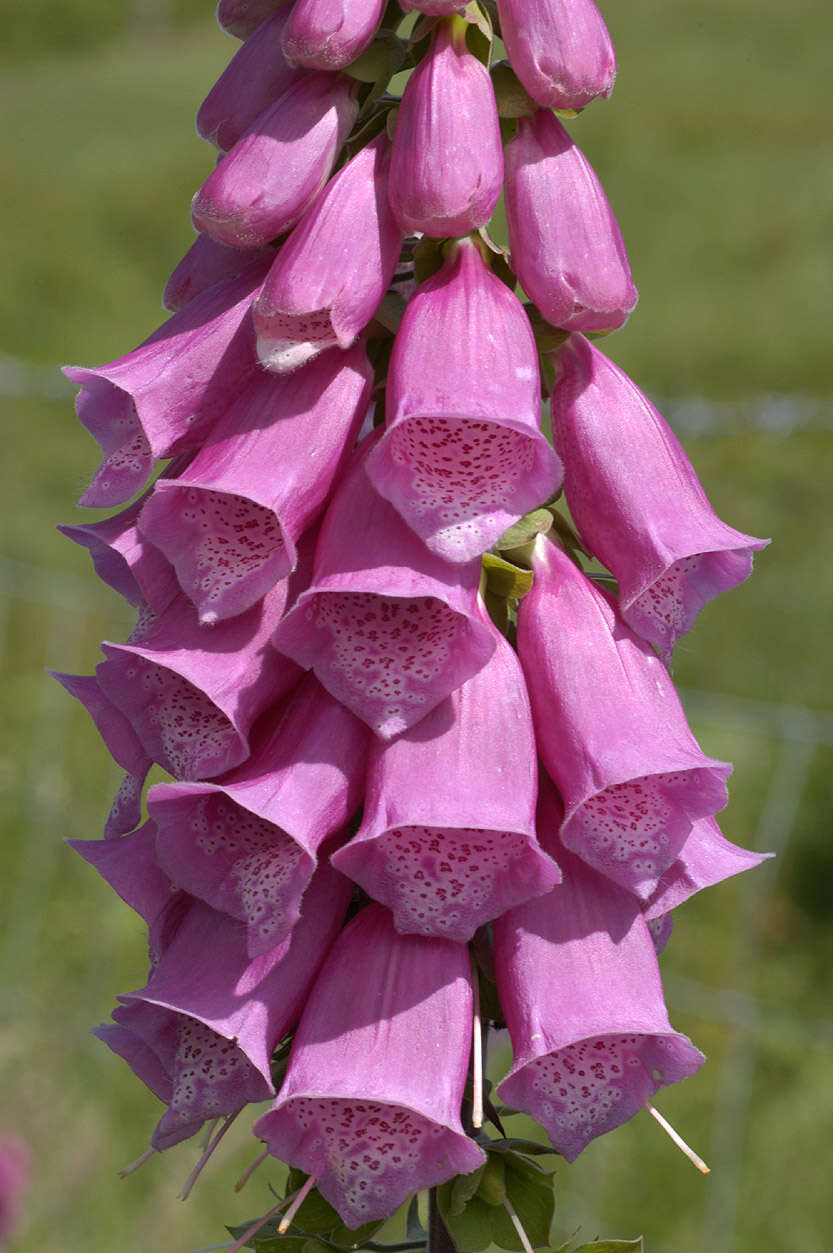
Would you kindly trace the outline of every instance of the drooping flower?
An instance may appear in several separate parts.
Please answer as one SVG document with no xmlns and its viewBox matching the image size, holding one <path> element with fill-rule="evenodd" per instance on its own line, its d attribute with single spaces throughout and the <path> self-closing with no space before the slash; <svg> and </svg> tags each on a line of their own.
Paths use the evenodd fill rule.
<svg viewBox="0 0 833 1253">
<path fill-rule="evenodd" d="M 298 542 L 320 513 L 347 454 L 352 448 L 368 406 L 373 376 L 362 344 L 344 353 L 330 351 L 290 378 L 259 371 L 240 392 L 211 432 L 211 437 L 179 476 L 158 480 L 140 515 L 139 529 L 174 565 L 181 587 L 198 608 L 202 624 L 232 617 L 247 610 L 296 567 Z"/>
<path fill-rule="evenodd" d="M 144 988 L 120 998 L 111 1023 L 97 1028 L 94 1033 L 125 1060 L 168 1107 L 151 1137 L 152 1146 L 161 1151 L 193 1135 L 206 1120 L 232 1114 L 248 1103 L 263 1100 L 274 1094 L 269 1062 L 278 1043 L 297 1021 L 318 969 L 341 926 L 350 898 L 350 884 L 327 866 L 322 866 L 308 889 L 309 904 L 291 935 L 271 950 L 251 960 L 247 954 L 245 925 L 193 900 Z"/>
<path fill-rule="evenodd" d="M 477 1168 L 486 1160 L 482 1150 L 462 1131 L 460 1109 L 469 1058 L 472 1006 L 471 977 L 467 948 L 451 941 L 396 933 L 389 913 L 377 903 L 364 908 L 340 935 L 322 968 L 297 1030 L 285 1080 L 274 1107 L 255 1124 L 254 1131 L 273 1155 L 315 1176 L 317 1187 L 350 1228 L 391 1215 L 413 1192 Z"/>
<path fill-rule="evenodd" d="M 354 98 L 355 83 L 342 75 L 312 71 L 299 77 L 247 130 L 196 193 L 192 203 L 192 222 L 196 230 L 206 232 L 219 242 L 235 247 L 254 248 L 268 243 L 295 225 L 326 183 L 339 152 L 356 119 L 358 106 Z"/>
<path fill-rule="evenodd" d="M 258 359 L 270 370 L 293 371 L 329 347 L 348 348 L 373 317 L 393 278 L 403 240 L 387 202 L 387 190 L 390 144 L 384 133 L 360 150 L 333 178 L 280 249 L 254 309 Z"/>
<path fill-rule="evenodd" d="M 561 110 L 580 110 L 597 96 L 610 97 L 617 73 L 614 48 L 605 24 L 593 0 L 537 0 L 533 5 L 527 0 L 498 0 L 497 6 L 501 33 L 512 67 L 529 95 L 540 105 Z"/>
<path fill-rule="evenodd" d="M 488 70 L 466 47 L 466 21 L 456 17 L 439 23 L 429 51 L 408 80 L 399 107 L 393 141 L 389 194 L 394 213 L 405 235 L 420 232 L 438 238 L 464 235 L 487 224 L 499 199 L 503 175 L 503 156 L 496 102 Z"/>
<path fill-rule="evenodd" d="M 242 272 L 207 289 L 169 319 L 138 348 L 105 366 L 94 368 L 64 367 L 65 376 L 81 387 L 76 403 L 77 417 L 103 448 L 104 460 L 79 503 L 89 506 L 105 507 L 125 502 L 145 483 L 156 459 L 196 449 L 212 423 L 226 408 L 245 380 L 257 369 L 250 313 L 252 301 L 268 269 L 269 258 L 252 261 Z"/>
<path fill-rule="evenodd" d="M 223 152 L 229 151 L 261 114 L 289 88 L 299 75 L 282 55 L 281 41 L 290 11 L 286 5 L 266 18 L 241 46 L 202 103 L 196 117 L 197 133 Z"/>
<path fill-rule="evenodd" d="M 288 63 L 326 71 L 343 69 L 356 59 L 372 41 L 384 12 L 386 0 L 294 0 L 282 40 L 283 53 Z"/>
<path fill-rule="evenodd" d="M 247 39 L 273 11 L 285 4 L 286 0 L 218 0 L 216 12 L 217 22 L 222 28 L 240 39 Z"/>
<path fill-rule="evenodd" d="M 212 626 L 200 626 L 193 605 L 181 594 L 140 636 L 125 644 L 103 643 L 105 658 L 96 669 L 97 681 L 110 702 L 125 714 L 149 755 L 178 779 L 213 777 L 233 767 L 248 757 L 248 734 L 259 714 L 287 693 L 300 676 L 298 669 L 273 650 L 268 641 L 285 607 L 289 593 L 288 580 L 283 580 L 260 602 L 245 613 Z"/>
<path fill-rule="evenodd" d="M 333 863 L 392 911 L 396 930 L 463 941 L 512 905 L 549 890 L 560 878 L 556 864 L 539 849 L 534 831 L 537 782 L 535 742 L 530 707 L 519 662 L 509 643 L 495 630 L 496 649 L 488 663 L 417 724 L 388 743 L 371 744 L 363 822 L 356 836 L 333 856 Z"/>
<path fill-rule="evenodd" d="M 539 109 L 532 117 L 519 118 L 517 135 L 506 144 L 505 201 L 512 265 L 520 283 L 547 321 L 555 326 L 572 330 L 597 331 L 621 328 L 638 300 L 621 234 L 600 182 L 589 162 L 551 111 Z"/>
<path fill-rule="evenodd" d="M 248 924 L 248 952 L 253 958 L 283 941 L 298 921 L 322 842 L 343 828 L 362 798 L 369 732 L 363 723 L 337 702 L 309 675 L 275 712 L 261 721 L 248 760 L 216 782 L 158 784 L 148 793 L 148 811 L 157 826 L 157 855 L 162 867 L 184 890 Z"/>
<path fill-rule="evenodd" d="M 565 464 L 565 493 L 575 522 L 587 547 L 616 575 L 623 617 L 635 631 L 656 645 L 667 662 L 678 638 L 689 630 L 702 606 L 721 592 L 734 587 L 751 574 L 753 554 L 769 544 L 728 527 L 717 517 L 682 447 L 662 417 L 624 372 L 582 336 L 572 335 L 555 358 L 558 379 L 552 395 L 553 436 Z"/>
<path fill-rule="evenodd" d="M 562 842 L 596 868 L 645 899 L 652 895 L 660 878 L 678 856 L 697 819 L 711 816 L 726 805 L 726 779 L 732 767 L 704 756 L 692 735 L 662 660 L 622 621 L 613 598 L 583 574 L 566 554 L 544 536 L 537 537 L 533 557 L 534 585 L 519 607 L 518 648 L 530 693 L 539 752 L 565 803 Z"/>
<path fill-rule="evenodd" d="M 387 382 L 387 415 L 385 435 L 368 460 L 368 474 L 375 485 L 431 550 L 450 561 L 468 561 L 485 551 L 521 515 L 550 498 L 561 481 L 561 464 L 540 429 L 540 382 L 535 344 L 530 324 L 519 300 L 486 265 L 475 242 L 463 238 L 452 245 L 442 269 L 421 285 L 408 303 L 395 340 Z"/>
<path fill-rule="evenodd" d="M 726 840 L 715 820 L 707 817 L 696 821 L 677 858 L 662 875 L 652 895 L 643 905 L 643 914 L 649 922 L 662 917 L 699 891 L 753 867 L 770 858 L 773 854 L 762 854 L 739 847 Z"/>
<path fill-rule="evenodd" d="M 250 249 L 233 248 L 219 243 L 207 234 L 197 234 L 195 241 L 177 264 L 166 282 L 162 298 L 163 308 L 176 313 L 197 296 L 216 283 L 239 274 L 250 262 L 264 259 L 272 262 L 276 253 L 270 247 Z"/>
<path fill-rule="evenodd" d="M 367 459 L 379 436 L 365 437 L 349 464 L 321 525 L 312 582 L 274 631 L 274 646 L 305 668 L 312 668 L 322 685 L 385 739 L 417 723 L 452 691 L 482 667 L 495 649 L 494 638 L 477 608 L 480 563 L 452 564 L 431 553 L 405 524 L 394 508 L 375 491 L 365 471 Z"/>
<path fill-rule="evenodd" d="M 663 998 L 653 940 L 634 896 L 565 850 L 555 838 L 562 811 L 550 785 L 542 786 L 538 836 L 563 868 L 563 881 L 549 893 L 508 911 L 494 923 L 495 966 L 499 993 L 512 1040 L 513 1063 L 497 1094 L 512 1107 L 530 1114 L 545 1127 L 551 1143 L 569 1162 L 574 1160 L 590 1140 L 626 1122 L 662 1087 L 694 1074 L 705 1059 L 688 1039 L 671 1028 Z"/>
</svg>

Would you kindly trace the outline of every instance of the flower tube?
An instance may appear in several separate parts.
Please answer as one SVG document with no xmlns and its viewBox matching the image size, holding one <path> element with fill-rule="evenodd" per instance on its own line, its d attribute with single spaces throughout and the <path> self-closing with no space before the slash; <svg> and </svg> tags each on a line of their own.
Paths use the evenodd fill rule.
<svg viewBox="0 0 833 1253">
<path fill-rule="evenodd" d="M 260 371 L 250 380 L 214 428 L 209 439 L 178 478 L 159 479 L 139 518 L 140 531 L 173 563 L 181 587 L 198 608 L 201 623 L 208 624 L 244 613 L 296 567 L 300 537 L 316 520 L 353 445 L 370 401 L 372 372 L 362 344 L 345 353 L 330 351 L 290 378 Z"/>
<path fill-rule="evenodd" d="M 533 556 L 534 586 L 519 606 L 518 647 L 530 694 L 539 753 L 564 800 L 563 843 L 597 869 L 646 900 L 655 892 L 660 877 L 677 858 L 697 819 L 711 816 L 727 804 L 726 779 L 732 767 L 704 756 L 690 731 L 675 690 L 661 659 L 623 623 L 613 599 L 577 569 L 570 558 L 544 536 L 537 537 Z"/>
<path fill-rule="evenodd" d="M 276 253 L 273 248 L 244 249 L 234 248 L 219 243 L 206 234 L 198 234 L 194 242 L 175 267 L 168 279 L 163 291 L 162 304 L 166 310 L 177 312 L 197 296 L 217 282 L 233 277 L 242 271 L 250 262 L 265 259 L 271 263 Z"/>
<path fill-rule="evenodd" d="M 374 903 L 355 917 L 333 946 L 308 1001 L 296 1033 L 286 1077 L 274 1107 L 255 1124 L 254 1134 L 266 1142 L 271 1154 L 314 1175 L 318 1189 L 351 1228 L 389 1216 L 416 1190 L 437 1185 L 457 1173 L 469 1173 L 486 1161 L 483 1151 L 462 1131 L 460 1111 L 470 1049 L 472 1002 L 470 964 L 466 947 L 447 940 L 396 934 L 388 911 Z"/>
<path fill-rule="evenodd" d="M 157 854 L 162 867 L 184 890 L 248 924 L 248 952 L 252 958 L 282 942 L 297 923 L 322 842 L 345 826 L 362 798 L 369 732 L 363 723 L 337 702 L 309 675 L 275 712 L 261 720 L 249 759 L 217 782 L 158 784 L 148 793 L 148 811 L 158 827 Z"/>
<path fill-rule="evenodd" d="M 486 551 L 518 517 L 550 498 L 562 480 L 560 462 L 540 430 L 540 384 L 536 348 L 530 324 L 519 301 L 485 264 L 474 241 L 467 239 L 455 241 L 440 272 L 421 284 L 407 305 L 395 342 L 388 373 L 386 434 L 368 460 L 368 473 L 377 490 L 388 499 L 430 550 L 450 561 L 468 561 Z"/>
<path fill-rule="evenodd" d="M 286 4 L 287 0 L 218 0 L 216 15 L 217 21 L 220 27 L 241 40 L 246 39 L 253 34 L 265 19 L 277 9 Z"/>
<path fill-rule="evenodd" d="M 590 164 L 559 121 L 548 110 L 540 109 L 531 117 L 519 118 L 517 135 L 506 145 L 505 202 L 512 266 L 522 286 L 547 321 L 564 329 L 590 331 L 612 330 L 621 327 L 638 302 L 622 236 L 603 189 Z"/>
<path fill-rule="evenodd" d="M 428 53 L 417 65 L 406 85 L 398 112 L 392 152 L 389 197 L 395 216 L 405 234 L 420 232 L 435 237 L 462 236 L 487 224 L 499 199 L 503 176 L 503 155 L 495 95 L 487 68 L 466 49 L 466 21 L 454 17 L 439 24 Z"/>
<path fill-rule="evenodd" d="M 614 48 L 605 24 L 593 0 L 537 0 L 533 5 L 527 0 L 497 0 L 501 34 L 513 69 L 529 95 L 543 107 L 566 110 L 580 110 L 597 96 L 610 97 L 615 81 L 616 63 Z"/>
<path fill-rule="evenodd" d="M 371 747 L 363 821 L 357 835 L 333 856 L 333 864 L 391 910 L 397 931 L 464 941 L 512 905 L 547 891 L 560 879 L 557 865 L 539 849 L 534 829 L 537 788 L 536 752 L 531 713 L 521 667 L 510 644 L 495 630 L 496 649 L 488 663 L 415 726 L 388 743 L 374 742 Z"/>
<path fill-rule="evenodd" d="M 437 704 L 484 665 L 495 649 L 494 636 L 477 609 L 480 563 L 451 564 L 429 552 L 386 501 L 375 492 L 365 472 L 366 460 L 379 439 L 375 433 L 361 442 L 322 522 L 311 584 L 275 630 L 274 646 L 305 668 L 312 668 L 322 685 L 385 739 L 419 722 Z"/>
<path fill-rule="evenodd" d="M 678 638 L 689 630 L 701 608 L 715 596 L 738 585 L 751 574 L 754 553 L 770 543 L 734 530 L 717 517 L 679 441 L 654 407 L 622 370 L 583 337 L 573 334 L 554 359 L 558 376 L 552 399 L 553 436 L 565 464 L 565 492 L 571 513 L 587 547 L 614 573 L 619 584 L 622 615 L 633 630 L 657 646 L 667 663 Z"/>
<path fill-rule="evenodd" d="M 538 830 L 543 843 L 563 868 L 563 881 L 547 894 L 508 911 L 494 923 L 495 966 L 499 995 L 512 1041 L 514 1064 L 497 1089 L 500 1099 L 540 1121 L 558 1152 L 572 1163 L 589 1141 L 627 1121 L 662 1087 L 694 1074 L 705 1058 L 668 1020 L 652 937 L 635 897 L 563 849 L 555 837 L 561 809 L 550 787 L 543 787 Z"/>
<path fill-rule="evenodd" d="M 193 197 L 192 221 L 196 230 L 206 232 L 217 241 L 235 247 L 254 248 L 268 243 L 294 226 L 324 186 L 340 150 L 355 121 L 359 109 L 354 98 L 355 84 L 344 76 L 313 71 L 300 77 L 252 124 Z"/>
<path fill-rule="evenodd" d="M 293 371 L 330 346 L 347 350 L 374 315 L 392 280 L 404 239 L 387 204 L 387 190 L 390 144 L 384 133 L 360 150 L 333 178 L 280 249 L 254 310 L 258 357 L 269 370 Z"/>
</svg>

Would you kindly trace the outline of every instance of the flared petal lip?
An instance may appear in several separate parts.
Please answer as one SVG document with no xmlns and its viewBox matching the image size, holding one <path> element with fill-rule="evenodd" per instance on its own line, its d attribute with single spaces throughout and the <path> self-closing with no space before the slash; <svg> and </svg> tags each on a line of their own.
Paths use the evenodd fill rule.
<svg viewBox="0 0 833 1253">
<path fill-rule="evenodd" d="M 589 1031 L 587 1035 L 579 1038 L 566 1036 L 562 1039 L 557 1036 L 548 1035 L 545 1042 L 535 1051 L 530 1050 L 526 1053 L 515 1057 L 508 1073 L 500 1082 L 497 1089 L 499 1096 L 511 1103 L 512 1097 L 507 1088 L 516 1077 L 531 1064 L 572 1045 L 593 1039 L 608 1040 L 622 1036 L 671 1041 L 690 1050 L 692 1065 L 697 1058 L 697 1064 L 693 1066 L 692 1073 L 704 1063 L 705 1057 L 683 1033 L 676 1031 L 668 1024 L 666 1029 L 657 1030 L 658 1022 L 653 1028 L 643 1021 L 637 1024 L 624 1020 L 620 1023 L 607 1024 L 604 1031 Z"/>
</svg>

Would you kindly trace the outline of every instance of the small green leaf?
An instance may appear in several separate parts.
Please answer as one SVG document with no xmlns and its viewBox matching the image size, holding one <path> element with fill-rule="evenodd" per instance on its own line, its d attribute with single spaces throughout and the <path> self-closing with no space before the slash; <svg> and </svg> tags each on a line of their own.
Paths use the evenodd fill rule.
<svg viewBox="0 0 833 1253">
<path fill-rule="evenodd" d="M 416 245 L 413 252 L 414 270 L 414 276 L 418 284 L 423 282 L 441 269 L 443 263 L 442 240 L 432 238 L 428 236 L 424 236 Z"/>
<path fill-rule="evenodd" d="M 498 551 L 520 547 L 529 543 L 539 534 L 543 534 L 549 531 L 553 524 L 552 514 L 546 508 L 539 508 L 525 515 L 515 524 L 506 530 L 495 545 Z"/>
<path fill-rule="evenodd" d="M 280 1218 L 275 1218 L 268 1222 L 246 1243 L 245 1247 L 255 1249 L 260 1253 L 303 1253 L 303 1247 L 306 1242 L 305 1237 L 284 1236 L 278 1235 L 277 1228 Z M 238 1240 L 253 1226 L 257 1219 L 252 1219 L 247 1222 L 226 1228 L 233 1239 Z"/>
<path fill-rule="evenodd" d="M 452 1180 L 437 1189 L 438 1204 L 441 1215 L 458 1253 L 479 1253 L 493 1243 L 492 1226 L 492 1215 L 497 1212 L 475 1196 L 471 1198 L 461 1214 L 451 1213 L 450 1200 Z"/>
<path fill-rule="evenodd" d="M 498 114 L 501 119 L 515 119 L 526 116 L 532 116 L 538 107 L 522 86 L 507 60 L 496 63 L 490 71 L 497 104 Z"/>
<path fill-rule="evenodd" d="M 499 1153 L 508 1152 L 518 1154 L 538 1156 L 549 1155 L 557 1155 L 557 1151 L 552 1146 L 521 1138 L 510 1137 L 499 1140 L 492 1141 L 489 1147 L 490 1151 Z"/>
<path fill-rule="evenodd" d="M 384 1225 L 384 1220 L 379 1220 L 353 1229 L 349 1228 L 340 1221 L 336 1227 L 328 1233 L 327 1238 L 328 1243 L 338 1249 L 352 1249 L 363 1245 L 372 1238 L 375 1233 Z"/>
<path fill-rule="evenodd" d="M 466 41 L 468 50 L 488 68 L 491 60 L 493 41 L 493 31 L 491 19 L 488 13 L 480 4 L 474 0 L 466 6 L 462 15 L 469 24 L 466 33 Z"/>
<path fill-rule="evenodd" d="M 524 570 L 495 554 L 487 552 L 483 554 L 482 563 L 486 577 L 488 590 L 496 595 L 518 600 L 528 593 L 532 586 L 533 578 L 531 570 Z"/>
<path fill-rule="evenodd" d="M 342 72 L 363 83 L 377 83 L 381 81 L 386 85 L 402 66 L 408 53 L 408 45 L 391 30 L 380 28 L 374 41 L 350 64 Z"/>
<path fill-rule="evenodd" d="M 331 1246 L 312 1237 L 304 1241 L 301 1253 L 331 1253 Z"/>
<path fill-rule="evenodd" d="M 554 1174 L 528 1158 L 515 1154 L 506 1154 L 505 1160 L 506 1193 L 533 1247 L 538 1248 L 549 1245 L 549 1234 L 555 1208 L 554 1185 Z M 518 1235 L 510 1221 L 511 1238 L 509 1243 L 502 1239 L 495 1239 L 505 1248 L 518 1251 L 521 1247 Z"/>
<path fill-rule="evenodd" d="M 455 1176 L 449 1183 L 450 1189 L 448 1203 L 450 1213 L 456 1216 L 462 1214 L 466 1206 L 478 1190 L 485 1167 L 485 1163 L 474 1171 L 467 1174 Z"/>
</svg>

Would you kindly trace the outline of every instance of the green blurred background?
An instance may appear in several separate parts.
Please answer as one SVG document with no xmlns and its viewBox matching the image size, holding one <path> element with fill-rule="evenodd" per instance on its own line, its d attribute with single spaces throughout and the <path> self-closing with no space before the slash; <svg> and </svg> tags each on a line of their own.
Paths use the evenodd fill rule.
<svg viewBox="0 0 833 1253">
<path fill-rule="evenodd" d="M 833 1112 L 831 776 L 833 772 L 833 695 L 831 691 L 830 455 L 833 448 L 829 332 L 833 174 L 829 133 L 828 0 L 607 0 L 602 5 L 619 53 L 620 73 L 612 101 L 591 106 L 571 129 L 602 177 L 623 229 L 642 300 L 628 325 L 605 346 L 674 421 L 718 511 L 733 526 L 774 540 L 749 583 L 710 606 L 677 651 L 674 670 L 705 751 L 736 762 L 725 833 L 739 844 L 780 852 L 777 861 L 685 905 L 662 963 L 672 1020 L 710 1055 L 700 1076 L 662 1094 L 661 1109 L 713 1165 L 701 1179 L 644 1114 L 558 1170 L 557 1245 L 579 1226 L 581 1237 L 645 1235 L 648 1253 L 748 1253 L 828 1250 L 833 1222 L 829 1149 Z M 158 1114 L 156 1103 L 87 1030 L 109 1014 L 114 994 L 141 986 L 145 974 L 142 927 L 62 840 L 98 836 L 118 779 L 82 710 L 44 677 L 44 667 L 90 672 L 102 637 L 123 638 L 128 618 L 115 595 L 96 585 L 85 554 L 54 533 L 53 524 L 81 518 L 72 505 L 99 461 L 94 443 L 77 423 L 57 365 L 103 363 L 132 347 L 158 325 L 163 282 L 191 240 L 188 199 L 213 166 L 213 152 L 193 134 L 192 114 L 237 45 L 214 26 L 212 0 L 2 0 L 0 210 L 6 280 L 0 292 L 0 393 L 6 453 L 0 464 L 4 521 L 0 560 L 2 875 L 0 1054 L 0 1130 L 27 1138 L 36 1164 L 24 1228 L 12 1249 L 182 1253 L 223 1240 L 222 1221 L 243 1221 L 270 1206 L 265 1173 L 235 1197 L 229 1183 L 255 1153 L 246 1125 L 230 1133 L 227 1158 L 211 1166 L 187 1205 L 174 1197 L 196 1153 L 185 1144 L 121 1182 L 114 1172 L 142 1151 Z"/>
</svg>

